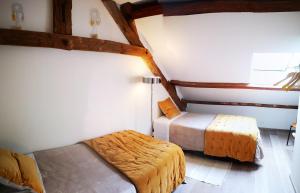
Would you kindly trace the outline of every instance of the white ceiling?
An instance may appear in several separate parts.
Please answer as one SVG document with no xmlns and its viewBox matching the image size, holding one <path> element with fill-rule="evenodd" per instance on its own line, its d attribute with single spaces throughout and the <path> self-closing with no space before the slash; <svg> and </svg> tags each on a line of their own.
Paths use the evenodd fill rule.
<svg viewBox="0 0 300 193">
<path fill-rule="evenodd" d="M 300 53 L 300 25 L 298 25 L 300 18 L 300 12 L 292 12 L 290 13 L 222 13 L 166 17 L 161 16 L 163 15 L 149 17 L 136 20 L 137 26 L 140 33 L 147 41 L 151 47 L 159 65 L 167 73 L 167 77 L 171 79 L 186 81 L 207 82 L 233 82 L 244 83 L 249 82 L 252 59 L 255 53 Z M 237 90 L 235 93 L 230 90 L 220 92 L 217 88 L 209 92 L 202 89 L 186 89 L 180 88 L 182 96 L 187 99 L 204 100 L 212 99 L 218 101 L 231 101 L 240 102 L 246 99 L 249 102 L 288 104 L 298 104 L 298 94 L 282 92 L 272 93 L 269 91 L 260 92 L 260 91 L 255 92 L 244 90 Z M 272 97 L 272 102 L 267 99 Z"/>
<path fill-rule="evenodd" d="M 298 25 L 300 18 L 300 12 L 295 12 L 291 13 L 222 13 L 167 17 L 158 16 L 145 18 L 137 20 L 138 29 L 145 38 L 152 48 L 155 54 L 161 55 L 162 61 L 158 61 L 166 70 L 170 78 L 174 79 L 187 81 L 214 82 L 240 82 L 245 83 L 249 81 L 250 77 L 251 62 L 255 53 L 295 53 L 300 52 L 300 25 Z"/>
</svg>

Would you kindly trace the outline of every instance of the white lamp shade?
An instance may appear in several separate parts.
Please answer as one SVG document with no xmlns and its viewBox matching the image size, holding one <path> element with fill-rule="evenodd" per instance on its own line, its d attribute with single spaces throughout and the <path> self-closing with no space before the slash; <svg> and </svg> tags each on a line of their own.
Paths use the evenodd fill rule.
<svg viewBox="0 0 300 193">
<path fill-rule="evenodd" d="M 154 76 L 150 76 L 146 77 L 143 77 L 143 83 L 150 84 L 159 84 L 161 81 L 160 77 Z"/>
</svg>

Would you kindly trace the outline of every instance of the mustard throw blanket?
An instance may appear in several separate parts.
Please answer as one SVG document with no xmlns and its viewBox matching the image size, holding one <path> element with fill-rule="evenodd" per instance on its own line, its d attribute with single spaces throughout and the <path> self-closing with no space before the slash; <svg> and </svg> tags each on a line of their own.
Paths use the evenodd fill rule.
<svg viewBox="0 0 300 193">
<path fill-rule="evenodd" d="M 205 132 L 205 138 L 204 153 L 208 155 L 223 157 L 229 157 L 242 161 L 254 162 L 255 156 L 259 131 L 257 127 L 256 120 L 253 118 L 241 116 L 225 115 L 217 115 L 214 121 L 208 127 Z"/>
<path fill-rule="evenodd" d="M 176 145 L 168 142 L 157 140 L 149 136 L 144 135 L 134 131 L 129 130 L 129 131 L 118 132 L 101 137 L 85 141 L 84 142 L 95 151 L 104 159 L 128 177 L 136 187 L 138 193 L 170 193 L 179 185 L 183 182 L 185 175 L 185 158 L 182 149 Z"/>
</svg>

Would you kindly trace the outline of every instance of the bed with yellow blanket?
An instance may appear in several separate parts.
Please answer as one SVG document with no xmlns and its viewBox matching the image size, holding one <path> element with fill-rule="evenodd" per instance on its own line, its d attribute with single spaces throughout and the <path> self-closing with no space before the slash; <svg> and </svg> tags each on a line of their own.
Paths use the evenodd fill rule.
<svg viewBox="0 0 300 193">
<path fill-rule="evenodd" d="M 184 181 L 185 175 L 185 159 L 182 149 L 178 146 L 169 142 L 158 140 L 134 131 L 122 131 L 85 141 L 82 143 L 46 150 L 33 152 L 43 179 L 44 186 L 47 193 L 70 193 L 74 192 L 81 193 L 170 193 L 174 191 L 176 187 Z"/>
<path fill-rule="evenodd" d="M 105 160 L 120 171 L 123 174 L 128 177 L 135 186 L 138 193 L 171 193 L 179 185 L 184 181 L 185 175 L 185 158 L 183 152 L 179 146 L 165 141 L 157 140 L 153 138 L 134 131 L 128 131 L 118 132 L 94 139 L 88 140 L 84 142 Z"/>
<path fill-rule="evenodd" d="M 255 155 L 257 146 L 257 142 L 259 135 L 259 131 L 256 124 L 256 120 L 250 117 L 229 115 L 217 115 L 213 122 L 206 128 L 205 134 L 205 138 L 204 153 L 208 155 L 222 157 L 229 157 L 234 158 L 241 161 L 246 161 L 251 162 L 255 161 Z"/>
<path fill-rule="evenodd" d="M 168 119 L 163 116 L 154 121 L 154 136 L 157 138 L 170 141 L 180 146 L 185 150 L 202 151 L 207 155 L 222 157 L 229 157 L 245 162 L 253 162 L 263 158 L 263 154 L 262 143 L 259 130 L 255 118 L 243 116 L 231 115 L 216 114 L 194 113 L 182 112 L 181 114 L 172 119 Z"/>
</svg>

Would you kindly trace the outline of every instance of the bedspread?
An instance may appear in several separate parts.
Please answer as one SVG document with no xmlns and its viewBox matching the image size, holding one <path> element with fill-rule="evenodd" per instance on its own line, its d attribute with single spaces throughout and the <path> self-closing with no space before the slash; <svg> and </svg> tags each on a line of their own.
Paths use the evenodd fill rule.
<svg viewBox="0 0 300 193">
<path fill-rule="evenodd" d="M 185 175 L 185 160 L 183 152 L 179 146 L 168 142 L 154 139 L 152 137 L 144 135 L 134 131 L 128 131 L 118 132 L 101 137 L 85 141 L 84 142 L 95 151 L 104 159 L 129 178 L 135 186 L 139 193 L 170 193 L 179 185 L 183 182 Z"/>
<path fill-rule="evenodd" d="M 241 161 L 245 161 L 254 162 L 255 156 L 257 146 L 257 142 L 259 131 L 256 124 L 256 120 L 253 118 L 241 116 L 227 115 L 218 115 L 215 119 L 208 127 L 205 132 L 205 138 L 204 153 L 208 155 L 223 157 L 230 157 Z"/>
</svg>

